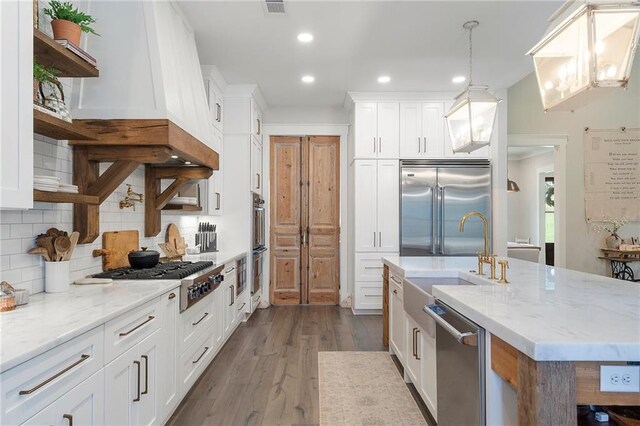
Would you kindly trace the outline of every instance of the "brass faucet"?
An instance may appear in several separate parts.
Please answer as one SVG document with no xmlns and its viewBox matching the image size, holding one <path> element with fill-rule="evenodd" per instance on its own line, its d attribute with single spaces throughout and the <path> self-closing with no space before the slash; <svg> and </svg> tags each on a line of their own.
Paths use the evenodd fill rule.
<svg viewBox="0 0 640 426">
<path fill-rule="evenodd" d="M 464 215 L 460 221 L 459 230 L 460 232 L 464 232 L 464 226 L 466 221 L 471 217 L 476 216 L 482 220 L 484 227 L 484 253 L 478 253 L 478 268 L 477 275 L 483 275 L 483 265 L 487 264 L 491 266 L 490 279 L 496 279 L 495 273 L 496 271 L 496 264 L 495 255 L 489 253 L 489 223 L 485 216 L 479 212 L 473 211 Z"/>
<path fill-rule="evenodd" d="M 120 209 L 129 208 L 127 207 L 132 207 L 135 212 L 135 206 L 134 202 L 143 203 L 144 201 L 142 193 L 137 193 L 132 190 L 132 185 L 127 184 L 127 190 L 126 197 L 119 202 Z"/>
</svg>

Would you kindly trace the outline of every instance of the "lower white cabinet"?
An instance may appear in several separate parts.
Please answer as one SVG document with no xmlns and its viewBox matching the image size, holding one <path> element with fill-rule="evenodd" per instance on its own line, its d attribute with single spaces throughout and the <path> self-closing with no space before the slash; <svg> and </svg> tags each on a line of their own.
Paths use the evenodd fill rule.
<svg viewBox="0 0 640 426">
<path fill-rule="evenodd" d="M 413 383 L 418 392 L 427 406 L 432 416 L 437 420 L 437 387 L 436 364 L 436 338 L 431 336 L 425 331 L 408 315 L 403 311 L 405 318 L 405 361 L 404 366 L 405 370 L 405 381 Z M 395 332 L 395 328 L 392 321 L 390 331 L 390 344 Z M 394 304 L 392 298 L 390 304 Z"/>
<path fill-rule="evenodd" d="M 97 426 L 105 424 L 104 395 L 104 370 L 102 369 L 65 394 L 54 402 L 24 423 L 22 425 L 35 426 L 47 425 L 62 426 L 82 425 Z"/>
<path fill-rule="evenodd" d="M 389 286 L 389 314 L 390 328 L 389 343 L 390 349 L 398 358 L 402 365 L 405 365 L 406 350 L 405 341 L 405 313 L 403 305 L 403 301 L 402 286 L 392 280 L 393 276 L 391 276 Z"/>
<path fill-rule="evenodd" d="M 437 421 L 437 387 L 436 364 L 436 337 L 431 337 L 428 333 L 420 331 L 420 349 L 421 359 L 420 382 L 419 386 L 416 386 L 425 403 L 435 420 Z"/>
<path fill-rule="evenodd" d="M 163 422 L 167 420 L 170 415 L 180 402 L 178 345 L 177 342 L 179 318 L 179 290 L 175 289 L 161 297 L 160 307 L 162 319 L 161 328 L 161 333 L 162 337 L 158 357 L 158 369 L 159 373 L 158 382 L 158 387 L 160 395 L 160 411 Z"/>
<path fill-rule="evenodd" d="M 160 422 L 160 400 L 157 386 L 158 372 L 158 364 L 157 359 L 162 335 L 158 330 L 121 355 L 105 367 L 105 424 L 110 425 L 148 425 Z"/>
<path fill-rule="evenodd" d="M 404 366 L 405 370 L 405 380 L 414 384 L 415 387 L 419 389 L 420 385 L 421 371 L 420 337 L 421 331 L 419 325 L 408 315 L 406 317 L 405 337 L 406 341 L 406 361 Z"/>
<path fill-rule="evenodd" d="M 397 255 L 397 252 L 381 253 L 363 253 L 355 252 L 355 279 L 353 299 L 353 309 L 357 312 L 359 310 L 382 310 L 383 291 L 382 278 L 383 268 L 382 257 Z"/>
</svg>

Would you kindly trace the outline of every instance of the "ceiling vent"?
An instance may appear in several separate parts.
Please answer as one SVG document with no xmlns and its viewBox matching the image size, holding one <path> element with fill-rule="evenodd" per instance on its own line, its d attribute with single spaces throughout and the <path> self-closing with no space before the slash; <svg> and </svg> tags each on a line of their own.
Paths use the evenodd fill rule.
<svg viewBox="0 0 640 426">
<path fill-rule="evenodd" d="M 284 14 L 285 12 L 284 4 L 284 0 L 265 0 L 266 6 L 266 12 L 270 14 Z"/>
</svg>

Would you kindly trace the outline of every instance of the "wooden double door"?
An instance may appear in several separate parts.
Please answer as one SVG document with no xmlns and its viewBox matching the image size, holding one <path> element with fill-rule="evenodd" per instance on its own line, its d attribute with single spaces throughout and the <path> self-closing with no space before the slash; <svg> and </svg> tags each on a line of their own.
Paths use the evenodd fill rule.
<svg viewBox="0 0 640 426">
<path fill-rule="evenodd" d="M 339 269 L 340 207 L 339 136 L 308 136 L 304 137 L 272 136 L 270 140 L 270 168 L 271 172 L 270 201 L 270 299 L 272 304 L 339 304 Z"/>
</svg>

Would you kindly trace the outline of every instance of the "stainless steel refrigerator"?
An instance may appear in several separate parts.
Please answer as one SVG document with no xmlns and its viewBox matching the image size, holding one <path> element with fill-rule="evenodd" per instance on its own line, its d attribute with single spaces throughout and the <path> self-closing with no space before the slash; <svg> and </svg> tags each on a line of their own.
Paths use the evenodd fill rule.
<svg viewBox="0 0 640 426">
<path fill-rule="evenodd" d="M 465 232 L 459 232 L 459 223 L 464 214 L 473 211 L 483 213 L 491 225 L 491 167 L 488 160 L 424 161 L 412 161 L 406 160 L 401 163 L 400 256 L 463 256 L 474 255 L 484 249 L 484 231 L 482 221 L 476 217 L 470 218 L 465 224 Z"/>
</svg>

